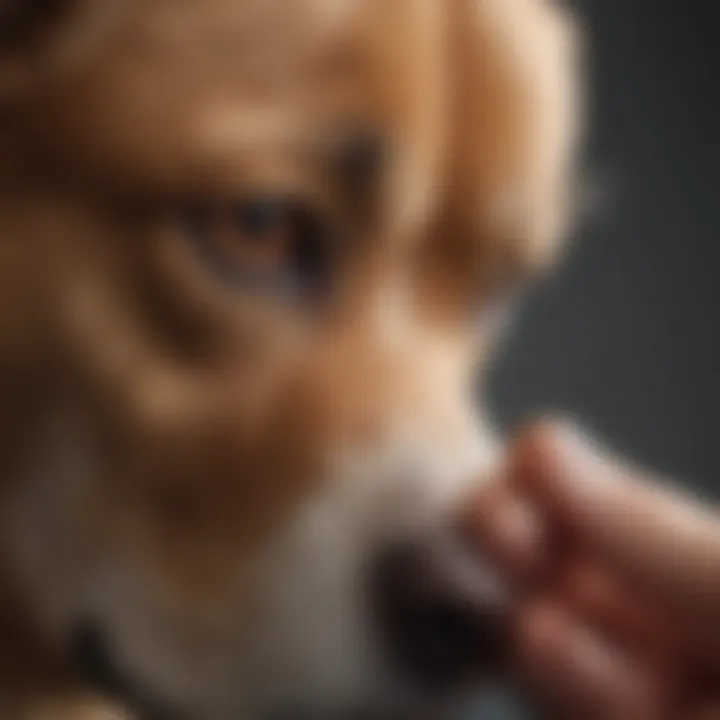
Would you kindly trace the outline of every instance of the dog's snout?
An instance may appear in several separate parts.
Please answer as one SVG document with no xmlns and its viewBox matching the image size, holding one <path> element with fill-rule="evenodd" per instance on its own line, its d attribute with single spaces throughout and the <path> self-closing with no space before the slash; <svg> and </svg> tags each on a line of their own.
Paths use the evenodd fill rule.
<svg viewBox="0 0 720 720">
<path fill-rule="evenodd" d="M 430 546 L 409 543 L 392 545 L 381 553 L 374 567 L 372 584 L 377 621 L 391 655 L 399 667 L 410 679 L 430 691 L 441 691 L 495 674 L 505 663 L 509 637 L 507 604 L 501 594 L 462 581 L 456 574 Z"/>
</svg>

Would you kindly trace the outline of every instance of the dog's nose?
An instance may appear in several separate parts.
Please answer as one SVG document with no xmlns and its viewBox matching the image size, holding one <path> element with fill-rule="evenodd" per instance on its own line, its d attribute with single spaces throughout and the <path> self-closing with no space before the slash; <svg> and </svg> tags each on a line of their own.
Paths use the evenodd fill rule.
<svg viewBox="0 0 720 720">
<path fill-rule="evenodd" d="M 373 568 L 372 581 L 376 617 L 391 656 L 399 668 L 413 681 L 430 691 L 443 691 L 462 684 L 495 675 L 506 663 L 509 642 L 507 601 L 502 592 L 493 583 L 467 582 L 443 554 L 434 552 L 430 545 L 404 543 L 393 545 L 383 550 Z M 474 569 L 481 575 L 484 570 L 476 565 Z"/>
</svg>

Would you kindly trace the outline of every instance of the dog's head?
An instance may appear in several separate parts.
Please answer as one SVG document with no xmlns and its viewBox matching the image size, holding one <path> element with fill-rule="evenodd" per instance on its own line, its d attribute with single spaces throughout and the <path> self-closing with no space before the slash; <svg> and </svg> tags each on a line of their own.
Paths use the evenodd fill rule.
<svg viewBox="0 0 720 720">
<path fill-rule="evenodd" d="M 572 31 L 564 12 L 545 0 L 338 0 L 18 0 L 0 4 L 0 301 L 0 363 L 13 417 L 7 418 L 7 529 L 22 580 L 43 625 L 61 643 L 99 656 L 135 697 L 204 719 L 277 711 L 378 708 L 442 694 L 497 657 L 492 589 L 430 588 L 458 492 L 488 473 L 493 441 L 474 403 L 473 377 L 496 338 L 493 318 L 514 288 L 548 264 L 563 233 L 576 132 Z"/>
</svg>

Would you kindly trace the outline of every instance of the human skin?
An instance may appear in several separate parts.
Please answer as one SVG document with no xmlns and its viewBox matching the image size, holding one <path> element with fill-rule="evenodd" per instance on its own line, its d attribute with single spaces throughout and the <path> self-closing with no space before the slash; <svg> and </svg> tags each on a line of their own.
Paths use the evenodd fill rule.
<svg viewBox="0 0 720 720">
<path fill-rule="evenodd" d="M 569 426 L 547 422 L 529 427 L 512 446 L 500 475 L 471 501 L 467 510 L 467 532 L 477 547 L 489 552 L 515 590 L 514 621 L 514 649 L 519 675 L 534 698 L 554 718 L 592 718 L 596 720 L 640 720 L 720 718 L 720 514 L 715 509 L 658 478 L 619 459 Z"/>
</svg>

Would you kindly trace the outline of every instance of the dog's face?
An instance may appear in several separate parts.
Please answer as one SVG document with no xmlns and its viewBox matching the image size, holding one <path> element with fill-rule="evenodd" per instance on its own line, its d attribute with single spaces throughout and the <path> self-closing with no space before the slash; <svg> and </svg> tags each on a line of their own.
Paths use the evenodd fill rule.
<svg viewBox="0 0 720 720">
<path fill-rule="evenodd" d="M 484 662 L 492 664 L 491 587 L 471 592 L 473 609 L 448 619 L 442 608 L 414 608 L 413 584 L 431 573 L 422 563 L 399 588 L 412 560 L 399 561 L 383 583 L 380 560 L 394 541 L 417 543 L 438 555 L 458 492 L 487 474 L 493 443 L 474 405 L 472 382 L 495 337 L 491 319 L 511 287 L 547 263 L 562 232 L 575 132 L 571 30 L 563 13 L 545 0 L 156 0 L 40 3 L 22 0 L 5 6 L 0 95 L 0 225 L 3 316 L 0 337 L 4 383 L 33 385 L 36 413 L 13 421 L 16 438 L 7 527 L 22 578 L 43 623 L 59 642 L 99 655 L 131 697 L 203 720 L 297 710 L 357 710 L 414 704 L 438 677 L 446 691 Z M 444 659 L 441 638 L 444 626 L 451 652 Z M 451 635 L 460 615 L 461 638 Z"/>
</svg>

